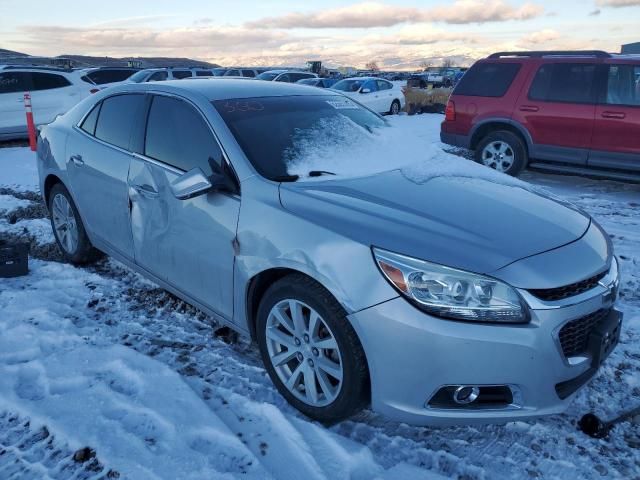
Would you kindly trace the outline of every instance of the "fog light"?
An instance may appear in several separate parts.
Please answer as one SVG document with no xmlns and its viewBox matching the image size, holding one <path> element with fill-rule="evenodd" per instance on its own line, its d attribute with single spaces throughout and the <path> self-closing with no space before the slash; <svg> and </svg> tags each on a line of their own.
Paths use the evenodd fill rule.
<svg viewBox="0 0 640 480">
<path fill-rule="evenodd" d="M 475 386 L 460 386 L 455 389 L 453 395 L 453 399 L 457 404 L 461 405 L 465 405 L 469 404 L 473 402 L 479 397 L 480 391 L 479 387 Z"/>
</svg>

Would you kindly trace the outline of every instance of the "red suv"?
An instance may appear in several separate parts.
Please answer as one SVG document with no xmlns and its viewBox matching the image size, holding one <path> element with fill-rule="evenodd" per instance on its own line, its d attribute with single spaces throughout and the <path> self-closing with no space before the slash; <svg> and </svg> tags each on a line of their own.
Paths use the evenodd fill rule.
<svg viewBox="0 0 640 480">
<path fill-rule="evenodd" d="M 640 181 L 640 56 L 611 55 L 601 51 L 508 52 L 497 53 L 475 63 L 465 75 L 452 93 L 441 129 L 441 140 L 445 143 L 474 150 L 477 162 L 512 175 L 518 175 L 526 166 L 553 171 L 602 176 L 625 180 Z"/>
</svg>

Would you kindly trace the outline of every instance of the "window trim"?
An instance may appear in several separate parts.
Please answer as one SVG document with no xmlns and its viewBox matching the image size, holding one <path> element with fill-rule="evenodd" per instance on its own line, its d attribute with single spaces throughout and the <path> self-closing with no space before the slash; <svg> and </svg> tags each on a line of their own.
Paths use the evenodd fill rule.
<svg viewBox="0 0 640 480">
<path fill-rule="evenodd" d="M 146 137 L 149 117 L 153 96 L 164 96 L 186 102 L 189 105 L 196 110 L 203 120 L 221 151 L 222 159 L 232 176 L 237 186 L 237 192 L 219 192 L 232 197 L 240 197 L 240 185 L 239 177 L 223 146 L 208 119 L 198 106 L 188 99 L 179 95 L 171 93 L 152 90 L 145 92 L 149 98 L 145 107 L 144 118 L 143 145 L 146 144 Z M 157 166 L 164 168 L 177 174 L 181 175 L 188 172 L 179 168 L 145 155 L 144 153 L 130 152 L 136 158 L 147 161 Z"/>
<path fill-rule="evenodd" d="M 602 86 L 602 70 L 598 67 L 602 64 L 586 62 L 549 62 L 540 64 L 531 77 L 527 90 L 527 101 L 532 102 L 551 104 L 584 105 L 587 106 L 597 106 L 603 93 Z M 562 100 L 546 100 L 531 98 L 531 89 L 536 78 L 541 69 L 550 65 L 569 65 L 594 66 L 594 76 L 590 94 L 592 100 L 587 102 L 582 102 Z"/>
<path fill-rule="evenodd" d="M 627 104 L 615 104 L 607 103 L 606 99 L 608 94 L 608 88 L 610 68 L 613 66 L 628 66 L 640 69 L 640 64 L 624 63 L 612 63 L 610 64 L 605 64 L 604 72 L 602 74 L 602 81 L 603 85 L 599 92 L 597 102 L 597 106 L 606 107 L 610 107 L 611 109 L 620 108 L 629 108 L 640 109 L 640 104 L 635 105 Z"/>
</svg>

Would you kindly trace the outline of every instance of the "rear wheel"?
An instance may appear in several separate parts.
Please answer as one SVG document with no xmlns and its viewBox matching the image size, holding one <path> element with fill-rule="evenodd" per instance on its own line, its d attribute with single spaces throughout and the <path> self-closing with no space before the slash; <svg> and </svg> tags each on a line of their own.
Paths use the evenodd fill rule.
<svg viewBox="0 0 640 480">
<path fill-rule="evenodd" d="M 527 152 L 524 144 L 520 137 L 513 133 L 508 131 L 496 131 L 490 133 L 480 141 L 475 152 L 475 157 L 477 162 L 501 172 L 514 176 L 518 176 L 527 164 Z"/>
<path fill-rule="evenodd" d="M 368 376 L 364 352 L 355 332 L 347 320 L 344 310 L 331 294 L 314 280 L 301 274 L 294 274 L 277 281 L 266 292 L 259 306 L 257 321 L 257 338 L 264 364 L 273 382 L 288 402 L 307 416 L 323 422 L 332 423 L 347 418 L 362 408 L 367 400 Z"/>
<path fill-rule="evenodd" d="M 49 196 L 49 209 L 52 228 L 58 245 L 65 259 L 71 263 L 76 264 L 85 264 L 95 260 L 100 256 L 100 252 L 93 247 L 88 238 L 83 224 L 77 209 L 67 189 L 60 182 L 52 187 Z"/>
<path fill-rule="evenodd" d="M 392 115 L 396 115 L 399 114 L 401 107 L 400 103 L 398 100 L 394 100 L 391 105 L 389 113 Z"/>
</svg>

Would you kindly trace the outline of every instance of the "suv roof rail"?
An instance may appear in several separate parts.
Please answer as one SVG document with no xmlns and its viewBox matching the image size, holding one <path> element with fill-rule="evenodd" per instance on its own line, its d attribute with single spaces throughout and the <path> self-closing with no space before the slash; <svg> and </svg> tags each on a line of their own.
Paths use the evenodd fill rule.
<svg viewBox="0 0 640 480">
<path fill-rule="evenodd" d="M 593 50 L 573 51 L 569 50 L 565 51 L 557 50 L 559 51 L 531 51 L 509 52 L 501 52 L 495 53 L 489 56 L 491 59 L 507 57 L 523 57 L 540 58 L 548 56 L 590 56 L 600 58 L 612 58 L 611 54 L 601 50 Z"/>
<path fill-rule="evenodd" d="M 69 73 L 74 71 L 73 69 L 61 67 L 51 66 L 24 65 L 6 65 L 2 68 L 5 70 L 18 70 L 16 69 L 25 70 L 42 70 L 51 71 L 64 72 Z"/>
</svg>

